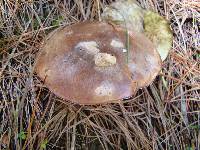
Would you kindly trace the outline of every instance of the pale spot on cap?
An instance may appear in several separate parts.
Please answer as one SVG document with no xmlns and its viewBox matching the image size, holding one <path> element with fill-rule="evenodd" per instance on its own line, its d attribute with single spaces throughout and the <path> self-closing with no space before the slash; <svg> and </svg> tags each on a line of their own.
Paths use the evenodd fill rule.
<svg viewBox="0 0 200 150">
<path fill-rule="evenodd" d="M 116 39 L 112 39 L 111 43 L 109 44 L 113 47 L 118 48 L 123 48 L 124 46 L 124 44 L 120 41 Z"/>
<path fill-rule="evenodd" d="M 94 41 L 82 41 L 78 43 L 75 47 L 76 48 L 84 48 L 88 54 L 94 55 L 100 52 L 99 47 L 98 49 L 98 44 Z"/>
<path fill-rule="evenodd" d="M 121 50 L 125 53 L 127 52 L 127 49 L 125 49 Z"/>
<path fill-rule="evenodd" d="M 114 86 L 108 81 L 104 81 L 99 85 L 101 86 L 98 86 L 95 90 L 95 94 L 99 96 L 111 96 L 113 92 L 114 88 Z"/>
</svg>

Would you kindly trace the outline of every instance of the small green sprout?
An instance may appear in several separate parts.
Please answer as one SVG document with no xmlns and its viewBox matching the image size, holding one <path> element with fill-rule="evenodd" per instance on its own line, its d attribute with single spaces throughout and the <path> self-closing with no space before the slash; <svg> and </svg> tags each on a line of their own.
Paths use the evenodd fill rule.
<svg viewBox="0 0 200 150">
<path fill-rule="evenodd" d="M 23 131 L 22 131 L 18 134 L 18 138 L 21 140 L 25 140 L 26 138 L 26 133 Z"/>
<path fill-rule="evenodd" d="M 41 150 L 46 149 L 47 143 L 48 145 L 48 140 L 46 139 L 43 141 L 42 142 L 40 146 L 40 149 L 43 149 Z"/>
<path fill-rule="evenodd" d="M 63 23 L 64 17 L 62 16 L 58 16 L 58 18 L 52 21 L 52 25 L 55 26 L 59 26 L 62 21 Z"/>
</svg>

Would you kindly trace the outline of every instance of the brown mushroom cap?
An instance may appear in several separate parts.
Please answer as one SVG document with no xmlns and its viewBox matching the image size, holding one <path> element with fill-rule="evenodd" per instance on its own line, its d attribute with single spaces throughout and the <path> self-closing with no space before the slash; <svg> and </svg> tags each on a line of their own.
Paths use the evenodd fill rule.
<svg viewBox="0 0 200 150">
<path fill-rule="evenodd" d="M 153 46 L 153 45 L 145 36 L 141 34 L 130 32 L 128 36 L 124 30 L 113 26 L 104 22 L 87 22 L 83 23 L 78 23 L 58 30 L 52 33 L 48 40 L 44 44 L 41 50 L 41 52 L 36 63 L 36 72 L 50 90 L 63 99 L 63 101 L 68 100 L 81 104 L 96 104 L 112 102 L 112 101 L 128 97 L 133 95 L 137 89 L 142 87 L 151 83 L 160 70 L 161 66 L 161 61 L 159 55 Z M 129 49 L 127 49 L 126 43 L 129 43 Z"/>
</svg>

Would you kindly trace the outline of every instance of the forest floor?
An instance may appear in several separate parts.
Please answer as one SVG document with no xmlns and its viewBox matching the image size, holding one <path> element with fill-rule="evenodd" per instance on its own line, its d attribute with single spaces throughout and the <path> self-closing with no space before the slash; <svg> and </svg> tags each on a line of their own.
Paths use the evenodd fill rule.
<svg viewBox="0 0 200 150">
<path fill-rule="evenodd" d="M 0 3 L 0 149 L 71 149 L 102 150 L 119 149 L 128 150 L 133 149 L 137 150 L 141 149 L 148 150 L 152 149 L 159 150 L 200 150 L 200 4 L 199 0 L 138 0 L 141 7 L 155 11 L 169 20 L 174 37 L 172 49 L 167 59 L 163 62 L 162 70 L 154 82 L 149 86 L 138 91 L 136 96 L 128 100 L 123 100 L 118 103 L 112 104 L 93 106 L 81 106 L 70 102 L 64 103 L 45 87 L 34 72 L 34 66 L 35 60 L 42 42 L 50 31 L 59 27 L 86 20 L 101 20 L 100 15 L 103 8 L 111 2 L 111 0 L 1 0 Z"/>
</svg>

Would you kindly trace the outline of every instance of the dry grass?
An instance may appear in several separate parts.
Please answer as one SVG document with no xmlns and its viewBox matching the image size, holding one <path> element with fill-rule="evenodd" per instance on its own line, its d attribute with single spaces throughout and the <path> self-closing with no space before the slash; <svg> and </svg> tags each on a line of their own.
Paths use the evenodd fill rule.
<svg viewBox="0 0 200 150">
<path fill-rule="evenodd" d="M 148 87 L 139 91 L 136 97 L 114 104 L 95 106 L 80 106 L 70 103 L 62 104 L 56 96 L 43 86 L 33 71 L 35 58 L 42 41 L 50 31 L 58 27 L 84 20 L 100 20 L 100 14 L 103 7 L 111 2 L 111 0 L 20 0 L 0 0 L 0 94 L 0 149 L 71 149 L 102 150 L 100 149 L 128 150 L 132 149 L 137 150 L 142 149 L 147 150 L 151 149 L 160 150 L 179 150 L 186 149 L 191 150 L 200 149 L 200 39 L 200 4 L 199 0 L 139 0 L 141 6 L 158 12 L 170 21 L 174 36 L 173 48 L 168 59 L 164 62 L 162 71 L 155 81 Z"/>
</svg>

